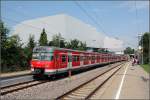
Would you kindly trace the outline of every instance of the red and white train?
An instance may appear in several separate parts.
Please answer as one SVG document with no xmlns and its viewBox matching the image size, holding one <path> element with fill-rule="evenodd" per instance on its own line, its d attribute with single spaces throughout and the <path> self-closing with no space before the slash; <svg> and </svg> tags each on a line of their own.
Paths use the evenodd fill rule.
<svg viewBox="0 0 150 100">
<path fill-rule="evenodd" d="M 102 64 L 112 63 L 114 62 L 123 61 L 127 60 L 127 57 L 124 55 L 119 55 L 107 53 L 108 54 L 104 53 L 88 52 L 75 50 L 60 48 L 45 46 L 38 46 L 33 49 L 33 53 L 31 63 L 31 70 L 33 74 L 34 75 L 38 75 L 40 74 L 50 76 L 55 74 L 67 72 L 69 69 L 73 70 L 90 67 L 90 66 L 94 66 Z"/>
</svg>

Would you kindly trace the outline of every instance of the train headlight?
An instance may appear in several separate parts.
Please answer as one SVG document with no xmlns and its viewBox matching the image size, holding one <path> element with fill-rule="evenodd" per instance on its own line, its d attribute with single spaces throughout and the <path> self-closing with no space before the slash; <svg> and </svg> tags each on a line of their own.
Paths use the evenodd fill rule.
<svg viewBox="0 0 150 100">
<path fill-rule="evenodd" d="M 34 68 L 31 68 L 31 71 L 34 71 Z"/>
</svg>

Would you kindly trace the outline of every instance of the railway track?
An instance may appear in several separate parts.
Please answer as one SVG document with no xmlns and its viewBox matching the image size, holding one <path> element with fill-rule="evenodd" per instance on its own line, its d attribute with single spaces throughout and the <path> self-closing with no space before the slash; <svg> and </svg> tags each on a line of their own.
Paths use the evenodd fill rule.
<svg viewBox="0 0 150 100">
<path fill-rule="evenodd" d="M 1 87 L 1 95 L 5 95 L 13 92 L 17 92 L 17 91 L 21 90 L 32 87 L 33 86 L 39 85 L 50 81 L 48 80 L 43 80 L 39 81 L 35 80 L 31 80 L 29 81 L 23 82 L 16 84 L 11 85 L 3 87 Z"/>
<path fill-rule="evenodd" d="M 97 76 L 87 82 L 84 83 L 77 87 L 62 95 L 55 99 L 58 99 L 56 100 L 60 99 L 62 100 L 62 99 L 66 100 L 67 99 L 71 100 L 78 99 L 90 99 L 97 91 L 98 89 L 99 91 L 100 87 L 102 87 L 114 74 L 119 71 L 119 69 L 125 64 L 120 64 L 116 66 L 111 68 Z"/>
<path fill-rule="evenodd" d="M 49 81 L 39 81 L 33 80 L 31 81 L 25 82 L 12 85 L 4 87 L 1 87 L 1 95 L 6 95 L 6 94 L 18 91 L 24 89 L 34 86 L 42 84 L 47 82 Z"/>
</svg>

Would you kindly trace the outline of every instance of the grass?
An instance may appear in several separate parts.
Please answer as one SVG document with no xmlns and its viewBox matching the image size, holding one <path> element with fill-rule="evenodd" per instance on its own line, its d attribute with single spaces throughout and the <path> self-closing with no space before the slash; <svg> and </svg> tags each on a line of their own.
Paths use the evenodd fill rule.
<svg viewBox="0 0 150 100">
<path fill-rule="evenodd" d="M 145 64 L 141 65 L 144 69 L 146 72 L 150 73 L 150 64 Z"/>
</svg>

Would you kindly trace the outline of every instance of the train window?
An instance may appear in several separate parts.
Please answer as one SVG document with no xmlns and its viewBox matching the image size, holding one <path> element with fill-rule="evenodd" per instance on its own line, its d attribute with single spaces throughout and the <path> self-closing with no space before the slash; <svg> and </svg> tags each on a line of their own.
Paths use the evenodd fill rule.
<svg viewBox="0 0 150 100">
<path fill-rule="evenodd" d="M 80 61 L 80 56 L 72 56 L 73 61 L 76 61 L 74 62 L 79 61 Z"/>
<path fill-rule="evenodd" d="M 41 53 L 40 58 L 40 60 L 48 60 L 49 61 L 53 60 L 53 55 L 52 55 L 48 53 Z"/>
<path fill-rule="evenodd" d="M 66 62 L 66 56 L 64 55 L 62 55 L 62 62 Z"/>
<path fill-rule="evenodd" d="M 46 60 L 50 61 L 53 60 L 53 55 L 49 53 L 36 53 L 34 52 L 32 56 L 32 59 L 35 60 Z"/>
<path fill-rule="evenodd" d="M 77 61 L 81 60 L 80 59 L 80 57 L 79 56 L 75 56 L 77 57 Z"/>
<path fill-rule="evenodd" d="M 34 60 L 39 60 L 39 56 L 40 57 L 39 53 L 33 53 L 32 58 Z"/>
</svg>

